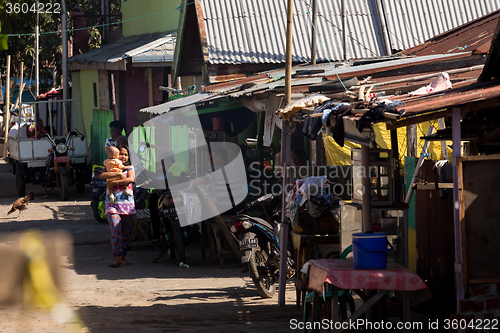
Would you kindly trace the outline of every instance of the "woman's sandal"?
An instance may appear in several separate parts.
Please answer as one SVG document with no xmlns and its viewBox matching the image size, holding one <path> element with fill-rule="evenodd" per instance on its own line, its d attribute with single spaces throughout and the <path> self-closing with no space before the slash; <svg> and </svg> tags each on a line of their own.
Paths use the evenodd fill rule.
<svg viewBox="0 0 500 333">
<path fill-rule="evenodd" d="M 131 263 L 126 261 L 121 261 L 120 264 L 123 265 L 131 265 Z"/>
<path fill-rule="evenodd" d="M 120 267 L 121 264 L 118 262 L 112 262 L 110 265 L 110 267 Z"/>
</svg>

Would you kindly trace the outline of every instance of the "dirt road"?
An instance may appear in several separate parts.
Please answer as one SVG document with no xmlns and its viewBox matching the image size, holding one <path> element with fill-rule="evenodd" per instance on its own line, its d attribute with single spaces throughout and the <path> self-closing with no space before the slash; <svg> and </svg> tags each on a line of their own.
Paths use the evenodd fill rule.
<svg viewBox="0 0 500 333">
<path fill-rule="evenodd" d="M 202 260 L 199 244 L 192 244 L 186 249 L 190 268 L 180 268 L 165 255 L 156 265 L 150 262 L 155 255 L 159 253 L 159 248 L 143 247 L 131 248 L 127 258 L 133 265 L 114 268 L 108 266 L 112 260 L 108 225 L 96 223 L 91 214 L 88 189 L 82 195 L 72 189 L 69 202 L 60 201 L 58 189 L 48 194 L 39 186 L 28 185 L 28 190 L 34 190 L 35 200 L 21 218 L 16 219 L 17 213 L 8 216 L 0 215 L 0 235 L 4 236 L 34 228 L 43 232 L 61 229 L 68 230 L 73 236 L 73 255 L 62 268 L 64 283 L 63 291 L 67 302 L 83 322 L 84 326 L 59 324 L 51 316 L 49 311 L 0 307 L 0 332 L 232 332 L 291 332 L 290 319 L 300 320 L 302 315 L 295 305 L 295 292 L 291 280 L 287 286 L 285 307 L 279 307 L 277 296 L 268 300 L 261 299 L 247 273 L 242 273 L 243 266 L 235 259 L 226 263 L 225 269 L 212 265 L 208 249 L 206 259 Z M 0 161 L 0 210 L 5 214 L 16 197 L 15 180 L 9 172 L 10 166 Z"/>
</svg>

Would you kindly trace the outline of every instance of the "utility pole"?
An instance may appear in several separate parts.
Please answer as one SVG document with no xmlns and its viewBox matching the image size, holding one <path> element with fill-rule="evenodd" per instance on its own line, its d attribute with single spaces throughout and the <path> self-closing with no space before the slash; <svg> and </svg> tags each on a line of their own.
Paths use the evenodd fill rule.
<svg viewBox="0 0 500 333">
<path fill-rule="evenodd" d="M 37 10 L 36 19 L 35 40 L 35 96 L 39 96 L 39 14 Z M 36 8 L 40 8 L 38 6 L 38 0 L 36 0 Z"/>
<path fill-rule="evenodd" d="M 6 96 L 4 97 L 5 103 L 4 101 L 5 106 L 4 113 L 5 111 L 4 124 L 4 139 L 3 154 L 4 160 L 6 159 L 7 155 L 7 143 L 9 127 L 10 119 L 9 120 L 10 113 L 10 109 L 9 111 L 10 105 L 10 73 L 11 55 L 7 55 L 7 64 L 6 91 Z"/>
<path fill-rule="evenodd" d="M 65 0 L 61 0 L 62 10 L 62 14 L 61 18 L 62 22 L 62 67 L 63 89 L 63 128 L 65 129 L 64 134 L 67 134 L 68 129 L 67 118 L 67 103 L 69 90 L 68 79 L 68 69 L 67 71 L 68 63 L 68 46 L 67 15 L 67 11 L 66 4 Z"/>
<path fill-rule="evenodd" d="M 293 29 L 292 25 L 293 21 L 293 0 L 288 0 L 287 7 L 287 21 L 286 42 L 285 65 L 285 105 L 290 104 L 291 100 L 291 81 L 292 59 L 292 43 Z"/>
<path fill-rule="evenodd" d="M 317 15 L 317 0 L 313 0 L 312 5 L 312 23 L 311 44 L 311 64 L 314 65 L 316 64 L 316 55 L 317 51 L 316 38 Z"/>
<path fill-rule="evenodd" d="M 291 82 L 292 60 L 292 37 L 293 31 L 292 27 L 293 17 L 293 0 L 287 0 L 287 21 L 286 44 L 286 54 L 285 59 L 286 63 L 285 68 L 285 106 L 291 103 Z M 289 224 L 285 223 L 281 231 L 280 271 L 279 284 L 278 304 L 281 308 L 285 306 L 285 296 L 287 267 L 287 252 L 288 244 Z M 286 170 L 290 163 L 291 135 L 289 132 L 289 120 L 284 120 L 282 128 L 282 133 L 281 156 L 283 164 Z M 283 177 L 282 190 L 283 192 L 289 181 L 290 174 L 286 171 Z M 283 193 L 282 198 L 282 215 L 284 215 L 285 209 L 285 196 Z"/>
</svg>

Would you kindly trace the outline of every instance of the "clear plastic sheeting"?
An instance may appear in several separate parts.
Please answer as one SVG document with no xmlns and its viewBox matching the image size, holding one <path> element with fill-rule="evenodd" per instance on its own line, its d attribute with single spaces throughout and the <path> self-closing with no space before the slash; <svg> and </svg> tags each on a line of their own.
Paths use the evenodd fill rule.
<svg viewBox="0 0 500 333">
<path fill-rule="evenodd" d="M 207 142 L 201 126 L 196 108 L 192 105 L 164 113 L 146 122 L 131 133 L 129 137 L 131 159 L 136 171 L 136 186 L 151 189 L 169 190 L 172 194 L 179 193 L 174 203 L 181 227 L 203 221 L 225 212 L 242 202 L 248 194 L 248 187 L 245 168 L 242 154 L 238 145 L 226 142 Z M 198 197 L 197 187 L 201 188 L 202 198 Z"/>
</svg>

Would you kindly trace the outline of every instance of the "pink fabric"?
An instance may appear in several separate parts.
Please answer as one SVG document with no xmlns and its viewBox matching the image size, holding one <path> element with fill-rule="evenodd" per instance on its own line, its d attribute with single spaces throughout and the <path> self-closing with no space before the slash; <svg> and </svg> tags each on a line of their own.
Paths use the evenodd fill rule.
<svg viewBox="0 0 500 333">
<path fill-rule="evenodd" d="M 412 92 L 408 93 L 409 96 L 425 95 L 430 93 L 442 91 L 453 88 L 448 74 L 449 73 L 443 72 L 435 79 L 428 85 L 420 88 Z"/>
<path fill-rule="evenodd" d="M 324 281 L 343 289 L 391 290 L 397 290 L 410 291 L 428 288 L 419 276 L 402 266 L 393 262 L 387 261 L 387 269 L 377 269 L 367 270 L 353 269 L 353 259 L 311 259 L 310 263 L 308 285 L 309 289 L 321 293 L 323 290 Z"/>
</svg>

